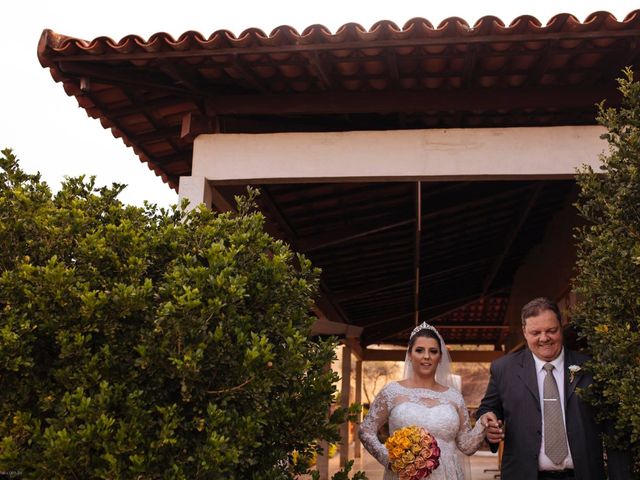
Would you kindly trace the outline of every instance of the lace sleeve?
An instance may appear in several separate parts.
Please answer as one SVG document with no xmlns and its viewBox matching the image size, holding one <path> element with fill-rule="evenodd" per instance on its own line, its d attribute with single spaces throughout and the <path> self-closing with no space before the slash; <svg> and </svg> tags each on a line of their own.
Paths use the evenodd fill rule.
<svg viewBox="0 0 640 480">
<path fill-rule="evenodd" d="M 361 424 L 359 430 L 359 436 L 362 443 L 369 453 L 380 462 L 383 466 L 387 467 L 388 463 L 388 451 L 378 438 L 378 433 L 384 424 L 387 423 L 389 414 L 388 397 L 388 392 L 385 386 L 379 393 L 374 400 L 367 415 Z"/>
<path fill-rule="evenodd" d="M 485 427 L 478 421 L 473 428 L 471 428 L 469 415 L 462 396 L 459 392 L 456 399 L 456 404 L 460 420 L 460 426 L 456 438 L 456 443 L 460 451 L 461 451 L 466 455 L 471 455 L 475 453 L 483 442 L 485 435 Z"/>
</svg>

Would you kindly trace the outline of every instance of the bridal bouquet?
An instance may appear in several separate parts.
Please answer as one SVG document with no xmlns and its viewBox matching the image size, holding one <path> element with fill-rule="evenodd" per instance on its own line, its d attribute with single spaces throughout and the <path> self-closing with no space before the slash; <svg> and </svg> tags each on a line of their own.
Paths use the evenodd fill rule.
<svg viewBox="0 0 640 480">
<path fill-rule="evenodd" d="M 384 442 L 389 454 L 390 468 L 399 475 L 400 480 L 418 480 L 426 478 L 439 466 L 440 449 L 434 437 L 423 428 L 415 426 L 409 426 L 398 430 Z"/>
</svg>

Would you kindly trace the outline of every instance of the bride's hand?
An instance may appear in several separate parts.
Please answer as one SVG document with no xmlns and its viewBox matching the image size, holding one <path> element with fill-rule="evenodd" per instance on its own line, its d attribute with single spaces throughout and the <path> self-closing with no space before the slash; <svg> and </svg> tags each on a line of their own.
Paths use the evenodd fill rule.
<svg viewBox="0 0 640 480">
<path fill-rule="evenodd" d="M 491 443 L 499 443 L 504 437 L 504 432 L 502 426 L 502 420 L 497 419 L 496 415 L 492 412 L 488 412 L 481 416 L 480 420 L 479 420 L 486 430 L 485 433 L 487 441 Z"/>
</svg>

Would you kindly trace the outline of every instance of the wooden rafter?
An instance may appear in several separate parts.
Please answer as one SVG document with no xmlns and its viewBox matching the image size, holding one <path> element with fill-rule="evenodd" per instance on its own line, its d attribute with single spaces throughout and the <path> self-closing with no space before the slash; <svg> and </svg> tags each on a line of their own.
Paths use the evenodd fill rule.
<svg viewBox="0 0 640 480">
<path fill-rule="evenodd" d="M 298 245 L 301 252 L 309 252 L 330 246 L 334 246 L 360 238 L 395 229 L 413 224 L 416 221 L 412 218 L 391 223 L 385 223 L 371 228 L 370 221 L 368 225 L 352 225 L 346 228 L 341 229 L 337 232 L 333 231 L 318 235 L 312 235 L 299 239 Z"/>
<path fill-rule="evenodd" d="M 175 62 L 161 61 L 159 65 L 160 70 L 175 80 L 179 84 L 186 86 L 193 93 L 201 97 L 206 95 L 206 90 L 203 89 L 201 85 L 201 80 L 198 76 L 197 69 L 190 69 L 180 68 Z M 200 113 L 204 114 L 205 112 L 203 107 L 200 112 Z"/>
<path fill-rule="evenodd" d="M 154 75 L 146 73 L 142 73 L 130 67 L 126 66 L 116 69 L 101 65 L 87 64 L 75 61 L 75 62 L 63 57 L 58 63 L 58 69 L 68 75 L 87 78 L 98 81 L 105 80 L 115 85 L 160 91 L 175 95 L 182 97 L 199 99 L 200 95 L 194 93 L 183 86 L 171 86 L 161 79 Z"/>
<path fill-rule="evenodd" d="M 364 92 L 324 92 L 312 93 L 255 95 L 251 94 L 239 95 L 217 95 L 213 93 L 207 100 L 207 111 L 220 115 L 259 115 L 270 114 L 276 111 L 280 114 L 307 114 L 373 113 L 390 114 L 400 111 L 407 113 L 421 113 L 445 110 L 467 110 L 472 104 L 474 110 L 491 110 L 553 107 L 554 108 L 584 108 L 584 105 L 592 105 L 606 97 L 613 103 L 620 97 L 613 82 L 610 86 L 597 88 L 578 86 L 546 87 L 496 88 L 491 90 L 491 95 L 479 88 L 452 90 L 443 95 L 441 91 L 396 91 Z"/>
<path fill-rule="evenodd" d="M 402 220 L 394 222 L 372 226 L 370 220 L 363 224 L 354 223 L 347 227 L 321 234 L 316 234 L 305 237 L 298 237 L 297 242 L 298 249 L 303 252 L 309 252 L 330 246 L 334 246 L 364 237 L 410 225 L 415 222 L 415 218 L 407 218 Z M 468 210 L 472 206 L 476 208 L 485 205 L 491 205 L 493 202 L 500 201 L 521 193 L 526 190 L 530 190 L 530 186 L 524 186 L 490 195 L 453 205 L 453 206 L 433 211 L 423 214 L 421 218 L 423 223 L 439 217 L 455 214 L 459 212 Z"/>
<path fill-rule="evenodd" d="M 240 58 L 239 52 L 236 52 L 233 57 L 232 68 L 236 69 L 241 75 L 242 79 L 246 82 L 253 88 L 260 92 L 267 92 L 268 90 L 260 79 L 257 78 L 245 61 Z"/>
<path fill-rule="evenodd" d="M 174 96 L 167 96 L 154 99 L 143 98 L 144 108 L 151 110 L 170 108 L 184 104 L 183 100 Z M 141 106 L 138 104 L 131 104 L 123 107 L 109 108 L 105 110 L 105 114 L 110 118 L 114 118 L 115 119 L 137 114 L 140 110 Z M 195 100 L 193 103 L 193 112 L 198 110 Z"/>
</svg>

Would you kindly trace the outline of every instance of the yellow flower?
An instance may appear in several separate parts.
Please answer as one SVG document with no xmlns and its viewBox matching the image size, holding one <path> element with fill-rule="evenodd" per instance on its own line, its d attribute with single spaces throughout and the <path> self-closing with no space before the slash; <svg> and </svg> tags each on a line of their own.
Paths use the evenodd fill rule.
<svg viewBox="0 0 640 480">
<path fill-rule="evenodd" d="M 396 458 L 400 458 L 402 457 L 404 453 L 404 449 L 400 448 L 401 447 L 396 447 L 393 451 L 393 456 Z"/>
<path fill-rule="evenodd" d="M 411 451 L 406 451 L 402 456 L 402 460 L 406 463 L 404 464 L 409 464 L 413 462 L 415 460 L 415 456 L 414 455 Z"/>
</svg>

